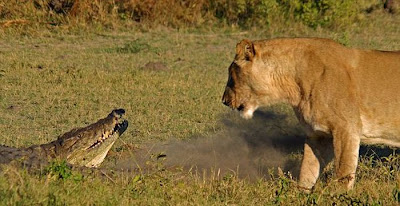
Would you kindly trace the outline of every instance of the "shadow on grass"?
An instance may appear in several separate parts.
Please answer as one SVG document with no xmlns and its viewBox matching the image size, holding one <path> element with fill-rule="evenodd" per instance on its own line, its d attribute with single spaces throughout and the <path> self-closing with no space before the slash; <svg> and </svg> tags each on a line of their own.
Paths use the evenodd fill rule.
<svg viewBox="0 0 400 206">
<path fill-rule="evenodd" d="M 115 168 L 127 170 L 140 168 L 142 169 L 157 166 L 161 166 L 166 168 L 179 167 L 192 170 L 201 174 L 216 170 L 219 176 L 223 176 L 232 173 L 241 178 L 246 178 L 255 180 L 261 178 L 268 178 L 276 175 L 277 168 L 281 168 L 285 172 L 290 172 L 294 178 L 298 178 L 305 136 L 303 131 L 293 114 L 286 111 L 282 112 L 270 111 L 257 111 L 252 120 L 244 120 L 234 113 L 225 114 L 221 118 L 222 129 L 215 133 L 207 135 L 200 135 L 192 137 L 187 140 L 176 140 L 165 142 L 150 143 L 142 146 L 141 149 L 134 153 L 134 157 L 131 156 L 127 159 L 121 159 L 116 161 Z M 393 154 L 393 150 L 385 147 L 367 146 L 361 146 L 360 151 L 360 156 L 368 156 L 372 155 L 376 158 L 381 158 Z"/>
<path fill-rule="evenodd" d="M 167 142 L 161 142 L 151 143 L 143 145 L 127 159 L 120 159 L 115 162 L 115 168 L 127 170 L 141 168 L 145 168 L 149 165 L 154 166 L 154 161 L 166 167 L 181 167 L 201 173 L 213 171 L 218 171 L 221 176 L 232 173 L 242 178 L 257 179 L 263 177 L 268 178 L 279 167 L 284 171 L 289 171 L 294 174 L 298 173 L 299 163 L 300 165 L 299 155 L 302 150 L 304 139 L 304 135 L 301 129 L 293 119 L 293 117 L 282 112 L 258 111 L 251 120 L 245 120 L 241 118 L 236 114 L 232 112 L 221 116 L 222 129 L 215 133 L 204 135 L 199 135 L 192 137 L 187 140 L 175 140 Z"/>
</svg>

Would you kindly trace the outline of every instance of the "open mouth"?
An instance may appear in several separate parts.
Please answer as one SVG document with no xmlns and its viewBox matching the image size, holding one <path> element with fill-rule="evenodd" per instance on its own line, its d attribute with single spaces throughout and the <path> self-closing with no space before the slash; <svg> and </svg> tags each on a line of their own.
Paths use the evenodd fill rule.
<svg viewBox="0 0 400 206">
<path fill-rule="evenodd" d="M 237 109 L 239 111 L 243 111 L 245 107 L 244 106 L 242 103 Z"/>
<path fill-rule="evenodd" d="M 107 131 L 101 135 L 101 137 L 93 144 L 89 147 L 86 149 L 92 149 L 99 146 L 100 145 L 105 141 L 111 137 L 112 137 L 117 133 L 119 134 L 117 135 L 122 135 L 123 132 L 127 129 L 128 125 L 128 121 L 126 120 L 122 120 L 121 122 L 116 124 L 116 125 L 111 131 Z"/>
</svg>

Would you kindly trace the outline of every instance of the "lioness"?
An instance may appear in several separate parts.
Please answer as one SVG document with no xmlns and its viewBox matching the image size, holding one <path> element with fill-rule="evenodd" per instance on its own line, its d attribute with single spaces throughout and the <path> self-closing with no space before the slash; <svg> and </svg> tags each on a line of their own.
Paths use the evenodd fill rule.
<svg viewBox="0 0 400 206">
<path fill-rule="evenodd" d="M 335 172 L 338 179 L 348 189 L 353 188 L 358 158 L 360 141 L 373 144 L 379 143 L 400 147 L 400 52 L 352 49 L 327 39 L 313 38 L 281 38 L 277 39 L 255 41 L 243 40 L 237 44 L 235 58 L 229 68 L 229 77 L 222 100 L 225 105 L 240 111 L 240 115 L 247 119 L 252 117 L 255 110 L 260 107 L 282 102 L 289 103 L 293 108 L 299 120 L 305 127 L 307 137 L 304 147 L 304 155 L 300 171 L 299 186 L 306 189 L 312 189 L 319 175 L 320 171 L 334 157 Z"/>
</svg>

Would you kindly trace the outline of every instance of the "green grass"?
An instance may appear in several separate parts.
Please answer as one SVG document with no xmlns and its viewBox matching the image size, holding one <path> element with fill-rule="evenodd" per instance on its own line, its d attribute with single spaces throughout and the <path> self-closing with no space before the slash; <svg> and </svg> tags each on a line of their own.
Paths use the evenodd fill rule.
<svg viewBox="0 0 400 206">
<path fill-rule="evenodd" d="M 72 127 L 84 125 L 105 115 L 114 108 L 122 107 L 127 110 L 131 126 L 126 139 L 130 141 L 139 141 L 153 139 L 185 138 L 215 128 L 218 114 L 224 109 L 220 103 L 220 96 L 225 84 L 226 68 L 232 55 L 227 44 L 212 45 L 207 38 L 197 38 L 188 34 L 172 33 L 166 36 L 161 33 L 109 34 L 109 36 L 67 36 L 60 38 L 19 39 L 11 40 L 6 45 L 1 56 L 4 62 L 1 66 L 3 86 L 1 106 L 4 114 L 3 122 L 10 122 L 18 128 L 20 133 L 4 128 L 2 143 L 13 146 L 21 146 L 30 143 L 43 143 L 68 130 Z M 145 63 L 159 61 L 165 63 L 170 70 L 158 72 L 142 69 Z M 210 47 L 210 51 L 202 51 L 203 46 Z M 197 50 L 196 59 L 191 55 Z M 234 40 L 226 39 L 233 44 Z M 179 42 L 184 38 L 186 42 Z M 36 137 L 33 141 L 30 137 Z M 12 105 L 14 109 L 9 109 Z"/>
<path fill-rule="evenodd" d="M 150 31 L 139 31 L 135 29 L 122 31 L 106 31 L 94 29 L 87 33 L 82 32 L 65 34 L 61 32 L 38 31 L 33 35 L 6 34 L 0 41 L 0 144 L 19 147 L 48 142 L 73 128 L 87 125 L 106 115 L 114 108 L 125 108 L 130 125 L 127 131 L 112 150 L 114 159 L 119 155 L 134 154 L 136 150 L 126 151 L 127 145 L 140 145 L 151 142 L 213 137 L 228 128 L 221 122 L 231 117 L 236 125 L 247 125 L 245 121 L 239 119 L 221 104 L 221 97 L 227 78 L 227 68 L 232 60 L 236 43 L 244 38 L 256 39 L 283 36 L 315 36 L 333 38 L 349 46 L 389 50 L 400 50 L 399 17 L 377 14 L 374 20 L 346 31 L 333 33 L 326 30 L 290 29 L 284 32 L 261 30 L 238 31 L 225 28 L 196 31 L 184 30 L 157 29 Z M 324 173 L 313 194 L 303 194 L 295 186 L 294 181 L 288 173 L 280 176 L 274 173 L 270 179 L 251 180 L 240 178 L 235 173 L 219 174 L 217 169 L 208 171 L 213 174 L 211 178 L 203 177 L 203 173 L 189 172 L 180 168 L 167 169 L 158 163 L 148 172 L 138 170 L 114 174 L 106 169 L 107 177 L 100 175 L 88 175 L 78 179 L 80 171 L 62 171 L 68 175 L 61 178 L 54 171 L 43 174 L 31 174 L 13 167 L 5 167 L 0 175 L 0 205 L 7 205 L 95 205 L 307 205 L 311 204 L 330 205 L 334 203 L 341 205 L 355 204 L 364 205 L 394 205 L 399 203 L 400 194 L 399 157 L 394 155 L 385 160 L 365 159 L 360 163 L 355 189 L 347 193 L 336 192 L 331 168 Z M 146 70 L 143 66 L 149 62 L 163 62 L 169 70 L 158 71 Z M 291 115 L 284 106 L 273 109 Z M 294 153 L 295 161 L 301 159 Z"/>
</svg>

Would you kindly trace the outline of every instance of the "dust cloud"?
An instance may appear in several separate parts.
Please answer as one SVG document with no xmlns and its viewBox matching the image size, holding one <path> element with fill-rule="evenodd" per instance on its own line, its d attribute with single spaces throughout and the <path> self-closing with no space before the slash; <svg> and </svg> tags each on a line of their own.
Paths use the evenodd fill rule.
<svg viewBox="0 0 400 206">
<path fill-rule="evenodd" d="M 257 111 L 252 120 L 243 120 L 235 111 L 221 116 L 222 129 L 215 133 L 205 136 L 201 136 L 193 137 L 188 140 L 176 140 L 168 142 L 149 143 L 145 145 L 138 151 L 134 153 L 134 157 L 117 161 L 115 167 L 122 169 L 134 169 L 138 167 L 144 168 L 149 161 L 156 161 L 166 167 L 180 167 L 193 170 L 202 173 L 205 171 L 219 171 L 223 175 L 227 173 L 232 173 L 241 178 L 257 179 L 263 177 L 269 178 L 269 171 L 274 171 L 279 167 L 285 172 L 289 171 L 295 178 L 298 174 L 301 159 L 300 155 L 303 148 L 304 138 L 304 134 L 293 114 L 288 114 L 288 112 L 273 112 L 267 111 Z"/>
</svg>

